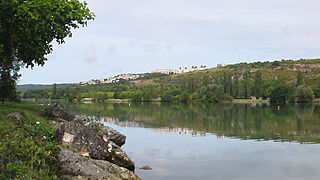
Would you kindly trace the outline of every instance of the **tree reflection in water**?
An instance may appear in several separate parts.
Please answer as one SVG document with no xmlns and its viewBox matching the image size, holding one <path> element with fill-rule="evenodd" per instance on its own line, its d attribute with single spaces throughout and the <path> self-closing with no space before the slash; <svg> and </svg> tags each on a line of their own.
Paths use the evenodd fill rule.
<svg viewBox="0 0 320 180">
<path fill-rule="evenodd" d="M 192 135 L 204 135 L 207 133 L 211 133 L 221 137 L 230 137 L 242 139 L 272 140 L 281 141 L 295 141 L 303 143 L 320 143 L 320 106 L 308 104 L 290 105 L 281 106 L 279 110 L 277 106 L 262 104 L 229 104 L 225 105 L 217 104 L 185 104 L 163 103 L 132 103 L 130 105 L 122 103 L 120 104 L 72 104 L 66 105 L 69 110 L 79 115 L 91 116 L 99 120 L 109 121 L 111 118 L 117 125 L 128 126 L 136 126 L 149 128 L 153 128 L 159 131 L 178 131 L 182 134 L 187 133 L 192 133 Z"/>
</svg>

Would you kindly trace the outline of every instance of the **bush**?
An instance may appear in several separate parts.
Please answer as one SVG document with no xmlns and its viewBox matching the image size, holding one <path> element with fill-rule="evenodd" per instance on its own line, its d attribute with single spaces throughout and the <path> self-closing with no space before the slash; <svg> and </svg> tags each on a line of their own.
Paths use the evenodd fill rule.
<svg viewBox="0 0 320 180">
<path fill-rule="evenodd" d="M 134 102 L 141 102 L 142 100 L 143 95 L 142 92 L 138 91 L 137 92 L 133 92 L 131 95 L 131 101 Z"/>
<path fill-rule="evenodd" d="M 14 104 L 8 104 L 0 105 L 0 158 L 1 162 L 0 171 L 0 179 L 57 179 L 57 174 L 59 170 L 59 162 L 58 158 L 59 150 L 54 139 L 54 128 L 50 125 L 48 120 L 39 115 L 42 109 L 42 107 L 30 105 Z M 26 120 L 6 117 L 10 112 L 18 112 L 27 118 Z"/>
<path fill-rule="evenodd" d="M 270 97 L 270 101 L 273 102 L 285 102 L 292 98 L 294 95 L 294 87 L 291 86 L 286 84 L 280 84 L 271 91 Z"/>
<path fill-rule="evenodd" d="M 297 102 L 312 102 L 314 98 L 314 95 L 312 90 L 311 87 L 307 86 L 300 85 L 300 87 L 299 85 L 296 91 L 295 98 Z"/>
<path fill-rule="evenodd" d="M 189 97 L 189 93 L 185 91 L 179 96 L 179 100 L 182 102 L 188 102 L 190 98 Z"/>
<path fill-rule="evenodd" d="M 312 88 L 313 92 L 315 96 L 315 98 L 320 98 L 320 84 L 316 84 L 318 85 L 313 85 Z"/>
<path fill-rule="evenodd" d="M 161 96 L 161 101 L 164 102 L 168 102 L 172 101 L 172 97 L 170 92 L 168 91 L 164 92 Z"/>
</svg>

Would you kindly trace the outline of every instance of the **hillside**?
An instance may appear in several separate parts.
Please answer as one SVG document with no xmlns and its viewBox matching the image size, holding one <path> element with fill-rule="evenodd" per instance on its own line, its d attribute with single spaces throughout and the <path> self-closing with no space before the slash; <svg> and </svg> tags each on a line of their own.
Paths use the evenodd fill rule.
<svg viewBox="0 0 320 180">
<path fill-rule="evenodd" d="M 182 74 L 176 74 L 164 77 L 150 79 L 144 81 L 140 81 L 136 83 L 138 86 L 151 85 L 159 85 L 163 83 L 168 84 L 179 84 L 183 81 L 192 79 L 198 82 L 202 81 L 204 76 L 208 76 L 212 80 L 217 77 L 220 77 L 224 75 L 224 73 L 233 74 L 238 74 L 241 80 L 244 72 L 248 71 L 252 79 L 256 73 L 254 72 L 260 71 L 263 79 L 283 79 L 287 83 L 292 85 L 296 83 L 296 78 L 299 71 L 303 74 L 306 85 L 311 86 L 315 84 L 320 84 L 320 59 L 302 59 L 300 60 L 287 60 L 268 62 L 240 63 L 238 64 L 228 65 L 224 67 L 219 67 L 211 68 L 206 70 L 190 72 Z"/>
<path fill-rule="evenodd" d="M 53 87 L 53 85 L 49 85 L 37 84 L 25 84 L 21 85 L 17 85 L 17 90 L 21 92 L 25 92 L 29 90 L 44 89 L 48 89 Z M 72 84 L 57 84 L 57 88 L 60 88 L 65 87 L 70 85 Z"/>
<path fill-rule="evenodd" d="M 23 94 L 23 98 L 34 98 L 39 99 L 43 98 L 76 100 L 78 101 L 89 100 L 100 102 L 104 102 L 108 99 L 131 99 L 131 101 L 151 101 L 176 102 L 188 102 L 192 101 L 213 102 L 230 102 L 234 99 L 249 99 L 253 97 L 265 99 L 269 99 L 272 101 L 311 101 L 315 98 L 320 98 L 320 59 L 302 59 L 297 61 L 289 60 L 266 62 L 242 63 L 186 73 L 165 75 L 157 74 L 151 74 L 142 79 L 136 80 L 123 80 L 113 83 L 85 85 L 75 85 L 61 88 L 42 90 L 31 90 L 27 91 Z"/>
</svg>

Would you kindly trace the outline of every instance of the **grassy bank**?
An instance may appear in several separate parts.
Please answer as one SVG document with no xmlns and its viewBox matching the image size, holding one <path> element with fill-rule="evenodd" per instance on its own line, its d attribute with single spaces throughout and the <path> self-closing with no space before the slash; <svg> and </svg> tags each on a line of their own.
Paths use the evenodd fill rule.
<svg viewBox="0 0 320 180">
<path fill-rule="evenodd" d="M 42 106 L 12 103 L 6 103 L 4 104 L 0 104 L 0 154 L 0 179 L 56 179 L 58 170 L 58 150 L 55 142 L 53 138 L 54 127 L 49 122 L 42 114 L 42 110 L 46 107 Z M 17 112 L 24 116 L 24 118 L 20 119 L 8 117 L 8 114 Z"/>
</svg>

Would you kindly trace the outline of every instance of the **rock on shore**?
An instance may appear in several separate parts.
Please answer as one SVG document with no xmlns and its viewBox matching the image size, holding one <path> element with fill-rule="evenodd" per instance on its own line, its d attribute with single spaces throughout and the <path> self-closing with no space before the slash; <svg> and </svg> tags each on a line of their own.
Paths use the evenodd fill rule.
<svg viewBox="0 0 320 180">
<path fill-rule="evenodd" d="M 109 127 L 106 127 L 98 124 L 94 124 L 87 118 L 76 117 L 62 109 L 60 105 L 55 105 L 48 108 L 45 112 L 47 116 L 53 120 L 58 127 L 55 134 L 56 141 L 61 145 L 59 157 L 62 169 L 63 177 L 71 177 L 71 179 L 77 178 L 84 179 L 116 179 L 114 180 L 127 179 L 134 180 L 139 179 L 134 172 L 135 167 L 133 162 L 121 148 L 121 146 L 125 143 L 126 137 L 120 133 Z"/>
<path fill-rule="evenodd" d="M 65 179 L 100 179 L 123 180 L 140 180 L 135 173 L 125 168 L 120 167 L 114 164 L 107 161 L 99 160 L 92 159 L 84 157 L 67 149 L 60 147 L 60 151 L 59 158 L 61 162 L 62 166 L 62 173 L 70 176 L 66 176 Z"/>
</svg>

